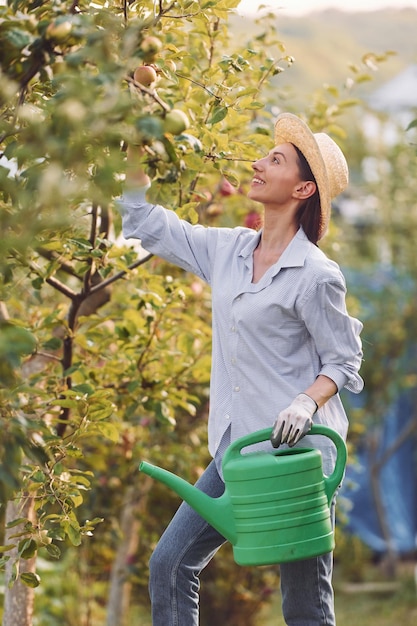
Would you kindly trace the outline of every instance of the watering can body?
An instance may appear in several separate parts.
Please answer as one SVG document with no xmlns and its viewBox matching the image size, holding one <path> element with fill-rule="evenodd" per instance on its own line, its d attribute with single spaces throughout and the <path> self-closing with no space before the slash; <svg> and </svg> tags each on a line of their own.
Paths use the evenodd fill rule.
<svg viewBox="0 0 417 626">
<path fill-rule="evenodd" d="M 313 448 L 296 448 L 266 452 L 252 452 L 241 454 L 244 448 L 270 439 L 272 428 L 261 430 L 236 440 L 226 450 L 222 464 L 226 492 L 218 499 L 211 498 L 174 474 L 145 462 L 141 463 L 140 470 L 167 484 L 227 539 L 232 543 L 235 562 L 241 565 L 263 565 L 307 559 L 332 551 L 335 546 L 330 507 L 335 492 L 343 477 L 347 457 L 346 446 L 339 434 L 326 426 L 314 425 L 308 434 L 325 435 L 332 440 L 337 450 L 337 459 L 333 473 L 328 477 L 323 475 L 321 452 Z"/>
</svg>

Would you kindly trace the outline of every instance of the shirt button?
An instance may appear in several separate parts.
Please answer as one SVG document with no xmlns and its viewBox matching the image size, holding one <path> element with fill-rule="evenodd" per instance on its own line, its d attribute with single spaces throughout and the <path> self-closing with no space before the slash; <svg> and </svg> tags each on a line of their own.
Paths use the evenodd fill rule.
<svg viewBox="0 0 417 626">
<path fill-rule="evenodd" d="M 235 386 L 234 389 L 235 392 L 239 392 L 240 391 L 240 387 L 239 386 Z"/>
<path fill-rule="evenodd" d="M 230 415 L 229 414 L 225 414 L 225 418 L 226 420 L 230 420 Z"/>
<path fill-rule="evenodd" d="M 236 362 L 236 358 L 234 357 L 231 358 L 231 363 L 234 365 Z"/>
<path fill-rule="evenodd" d="M 235 326 L 232 326 L 231 329 L 232 332 L 235 332 Z"/>
</svg>

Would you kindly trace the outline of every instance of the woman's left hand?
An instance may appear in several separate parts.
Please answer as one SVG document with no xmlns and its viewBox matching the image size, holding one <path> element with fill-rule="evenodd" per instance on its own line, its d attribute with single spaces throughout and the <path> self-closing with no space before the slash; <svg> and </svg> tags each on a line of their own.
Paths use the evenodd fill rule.
<svg viewBox="0 0 417 626">
<path fill-rule="evenodd" d="M 309 432 L 313 423 L 312 417 L 317 410 L 318 407 L 316 403 L 311 397 L 304 393 L 300 393 L 287 408 L 281 411 L 274 425 L 271 440 L 273 447 L 278 448 L 281 444 L 286 443 L 291 447 L 295 445 L 301 438 Z"/>
</svg>

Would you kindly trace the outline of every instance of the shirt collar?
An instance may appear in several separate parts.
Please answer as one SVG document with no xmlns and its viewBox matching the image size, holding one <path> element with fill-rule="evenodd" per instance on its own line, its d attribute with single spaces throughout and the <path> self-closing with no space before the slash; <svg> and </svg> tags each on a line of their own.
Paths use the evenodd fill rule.
<svg viewBox="0 0 417 626">
<path fill-rule="evenodd" d="M 299 229 L 283 253 L 278 262 L 280 267 L 295 267 L 304 265 L 305 259 L 312 244 L 307 237 L 301 225 Z M 242 248 L 239 255 L 245 259 L 252 255 L 260 240 L 262 232 L 261 230 L 253 237 Z"/>
</svg>

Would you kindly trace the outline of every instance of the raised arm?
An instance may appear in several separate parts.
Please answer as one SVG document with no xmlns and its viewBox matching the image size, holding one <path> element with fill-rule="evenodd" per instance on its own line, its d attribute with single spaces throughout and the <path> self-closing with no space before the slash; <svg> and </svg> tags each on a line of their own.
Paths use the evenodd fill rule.
<svg viewBox="0 0 417 626">
<path fill-rule="evenodd" d="M 127 146 L 126 169 L 126 190 L 149 186 L 150 182 L 149 176 L 145 173 L 143 164 L 144 164 L 145 151 L 143 147 L 137 146 Z"/>
</svg>

